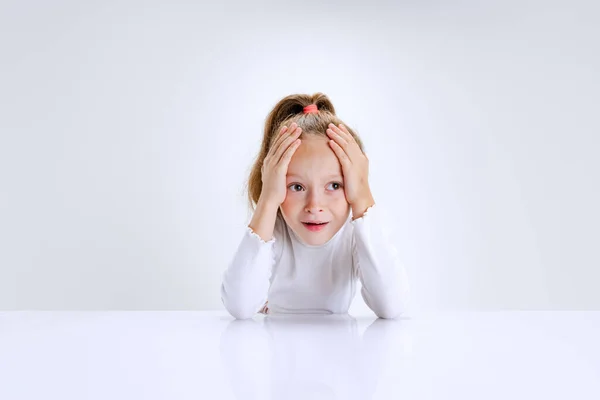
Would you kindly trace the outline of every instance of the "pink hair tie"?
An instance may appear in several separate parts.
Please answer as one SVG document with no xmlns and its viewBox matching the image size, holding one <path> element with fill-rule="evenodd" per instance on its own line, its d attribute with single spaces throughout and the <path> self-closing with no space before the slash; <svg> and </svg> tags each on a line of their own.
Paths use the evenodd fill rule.
<svg viewBox="0 0 600 400">
<path fill-rule="evenodd" d="M 303 111 L 305 114 L 313 112 L 318 112 L 318 109 L 316 104 L 311 104 L 309 105 L 304 107 Z"/>
</svg>

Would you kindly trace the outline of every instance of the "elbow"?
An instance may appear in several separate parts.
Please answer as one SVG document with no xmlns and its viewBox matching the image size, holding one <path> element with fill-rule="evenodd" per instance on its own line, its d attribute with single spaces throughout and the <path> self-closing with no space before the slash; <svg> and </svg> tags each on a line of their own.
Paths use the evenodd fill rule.
<svg viewBox="0 0 600 400">
<path fill-rule="evenodd" d="M 236 319 L 240 320 L 244 320 L 252 318 L 256 313 L 255 311 L 247 309 L 239 308 L 228 308 L 228 312 Z"/>
<path fill-rule="evenodd" d="M 404 313 L 404 308 L 400 302 L 394 301 L 380 302 L 379 304 L 372 302 L 366 301 L 367 304 L 377 317 L 385 319 L 393 319 L 402 316 Z"/>
<path fill-rule="evenodd" d="M 378 317 L 388 319 L 392 319 L 402 317 L 406 317 L 410 315 L 412 307 L 411 299 L 409 294 L 410 292 L 408 288 L 396 296 L 391 299 L 382 307 L 376 313 Z"/>
<path fill-rule="evenodd" d="M 407 316 L 411 301 L 410 288 L 407 283 L 406 279 L 402 280 L 404 284 L 387 295 L 382 303 L 378 304 L 377 311 L 374 310 L 375 314 L 380 318 L 389 319 L 393 319 Z"/>
<path fill-rule="evenodd" d="M 377 317 L 384 319 L 394 319 L 404 315 L 404 310 L 400 307 L 387 307 L 374 311 Z"/>
<path fill-rule="evenodd" d="M 241 320 L 250 319 L 256 314 L 258 310 L 255 310 L 254 307 L 249 307 L 247 302 L 242 301 L 239 299 L 234 300 L 229 298 L 227 299 L 222 296 L 222 301 L 228 313 L 236 319 Z"/>
<path fill-rule="evenodd" d="M 408 298 L 402 298 L 402 296 L 389 296 L 385 301 L 381 302 L 374 307 L 372 307 L 373 312 L 375 313 L 377 317 L 385 319 L 393 319 L 406 316 L 408 308 Z"/>
<path fill-rule="evenodd" d="M 236 319 L 240 320 L 251 319 L 256 313 L 258 311 L 251 308 L 239 301 L 236 302 L 226 301 L 222 299 L 224 305 L 228 313 Z"/>
<path fill-rule="evenodd" d="M 378 308 L 376 312 L 374 309 L 375 314 L 380 318 L 389 319 L 393 319 L 401 317 L 406 317 L 410 315 L 411 306 L 410 300 L 408 296 L 404 298 L 397 298 L 383 306 Z"/>
<path fill-rule="evenodd" d="M 224 306 L 228 313 L 236 319 L 241 320 L 250 319 L 257 313 L 259 309 L 253 306 L 252 307 L 252 302 L 248 296 L 244 296 L 239 293 L 234 294 L 229 294 L 225 289 L 224 284 L 221 289 L 221 299 Z"/>
<path fill-rule="evenodd" d="M 362 293 L 363 297 L 368 307 L 372 310 L 377 317 L 385 319 L 392 319 L 397 318 L 406 314 L 407 304 L 407 296 L 403 296 L 401 292 L 396 292 L 384 294 L 380 294 L 377 296 L 371 296 L 363 285 Z"/>
</svg>

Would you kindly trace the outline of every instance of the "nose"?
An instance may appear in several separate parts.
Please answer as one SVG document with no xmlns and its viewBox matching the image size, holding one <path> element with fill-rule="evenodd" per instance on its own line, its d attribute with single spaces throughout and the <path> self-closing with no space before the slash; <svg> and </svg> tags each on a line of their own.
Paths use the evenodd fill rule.
<svg viewBox="0 0 600 400">
<path fill-rule="evenodd" d="M 318 213 L 323 211 L 323 208 L 320 197 L 317 192 L 318 191 L 311 190 L 313 191 L 309 191 L 309 193 L 307 197 L 307 203 L 305 209 L 306 212 L 311 213 Z"/>
</svg>

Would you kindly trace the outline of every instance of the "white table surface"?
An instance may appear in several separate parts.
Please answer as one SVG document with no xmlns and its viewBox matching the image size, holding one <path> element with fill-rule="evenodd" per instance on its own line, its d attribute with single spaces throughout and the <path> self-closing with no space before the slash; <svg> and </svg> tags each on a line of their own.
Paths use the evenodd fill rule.
<svg viewBox="0 0 600 400">
<path fill-rule="evenodd" d="M 257 316 L 251 320 L 237 321 L 224 312 L 164 311 L 92 311 L 88 312 L 10 311 L 0 313 L 0 400 L 34 399 L 278 399 L 600 399 L 600 312 L 466 312 L 430 313 L 397 320 L 384 320 L 369 316 Z"/>
</svg>

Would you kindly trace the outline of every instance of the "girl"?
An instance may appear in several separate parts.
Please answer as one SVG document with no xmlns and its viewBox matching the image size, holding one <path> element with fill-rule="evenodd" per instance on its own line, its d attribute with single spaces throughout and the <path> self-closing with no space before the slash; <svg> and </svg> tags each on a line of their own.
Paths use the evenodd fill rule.
<svg viewBox="0 0 600 400">
<path fill-rule="evenodd" d="M 361 294 L 368 307 L 380 318 L 395 318 L 406 310 L 409 288 L 405 270 L 385 233 L 381 211 L 375 204 L 368 182 L 368 160 L 359 137 L 336 116 L 334 107 L 326 95 L 317 93 L 312 96 L 301 94 L 288 96 L 279 101 L 267 117 L 261 149 L 249 176 L 248 187 L 249 202 L 254 213 L 236 252 L 222 277 L 221 296 L 224 306 L 232 316 L 238 319 L 250 318 L 258 312 L 272 314 L 306 313 L 331 314 L 347 313 L 355 294 L 357 279 L 362 283 Z"/>
</svg>

